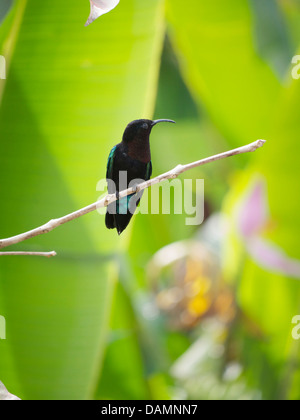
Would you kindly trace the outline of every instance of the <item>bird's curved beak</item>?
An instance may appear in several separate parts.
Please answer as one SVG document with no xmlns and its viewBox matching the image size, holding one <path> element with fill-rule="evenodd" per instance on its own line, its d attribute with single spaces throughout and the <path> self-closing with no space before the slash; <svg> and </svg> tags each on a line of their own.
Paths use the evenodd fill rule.
<svg viewBox="0 0 300 420">
<path fill-rule="evenodd" d="M 175 122 L 175 121 L 168 119 L 157 119 L 159 120 L 154 120 L 152 123 L 152 127 L 159 123 L 164 122 L 176 123 Z"/>
</svg>

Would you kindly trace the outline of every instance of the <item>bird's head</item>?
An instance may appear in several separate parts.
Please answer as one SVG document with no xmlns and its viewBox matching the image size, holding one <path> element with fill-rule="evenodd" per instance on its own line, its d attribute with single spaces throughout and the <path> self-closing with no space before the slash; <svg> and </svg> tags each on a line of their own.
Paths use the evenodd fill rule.
<svg viewBox="0 0 300 420">
<path fill-rule="evenodd" d="M 123 135 L 123 141 L 127 143 L 131 142 L 135 139 L 145 140 L 148 139 L 152 129 L 155 125 L 162 122 L 166 122 L 175 123 L 175 121 L 167 119 L 151 120 L 145 119 L 141 119 L 139 120 L 135 120 L 129 123 L 126 128 Z"/>
</svg>

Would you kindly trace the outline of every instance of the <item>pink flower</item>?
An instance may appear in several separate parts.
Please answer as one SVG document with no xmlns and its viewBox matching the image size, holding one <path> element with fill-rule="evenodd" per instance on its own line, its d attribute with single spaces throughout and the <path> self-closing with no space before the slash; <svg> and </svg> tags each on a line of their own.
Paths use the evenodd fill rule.
<svg viewBox="0 0 300 420">
<path fill-rule="evenodd" d="M 248 252 L 251 256 L 259 265 L 268 270 L 295 278 L 300 279 L 300 261 L 289 257 L 281 247 L 267 240 L 263 237 L 263 233 L 266 229 L 270 221 L 270 214 L 268 204 L 266 186 L 263 179 L 258 179 L 249 189 L 246 198 L 242 201 L 237 214 L 237 225 L 239 234 L 243 241 Z"/>
</svg>

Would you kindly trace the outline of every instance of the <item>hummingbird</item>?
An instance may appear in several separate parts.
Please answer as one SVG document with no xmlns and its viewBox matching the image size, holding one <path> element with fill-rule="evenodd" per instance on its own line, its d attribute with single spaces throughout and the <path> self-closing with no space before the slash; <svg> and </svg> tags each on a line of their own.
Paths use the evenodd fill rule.
<svg viewBox="0 0 300 420">
<path fill-rule="evenodd" d="M 108 159 L 106 177 L 109 194 L 116 194 L 117 201 L 108 205 L 105 221 L 107 229 L 116 229 L 119 235 L 121 234 L 128 225 L 142 197 L 143 191 L 138 192 L 119 199 L 118 196 L 120 191 L 133 187 L 141 182 L 149 180 L 152 173 L 152 167 L 150 147 L 150 134 L 154 126 L 159 123 L 164 122 L 176 123 L 175 121 L 167 119 L 150 120 L 148 119 L 141 119 L 132 121 L 128 124 L 123 134 L 122 141 L 111 149 Z"/>
</svg>

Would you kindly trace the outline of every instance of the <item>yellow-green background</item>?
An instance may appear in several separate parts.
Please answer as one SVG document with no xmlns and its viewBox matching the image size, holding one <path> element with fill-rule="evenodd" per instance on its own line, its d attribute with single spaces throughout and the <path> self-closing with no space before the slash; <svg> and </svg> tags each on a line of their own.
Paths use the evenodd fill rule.
<svg viewBox="0 0 300 420">
<path fill-rule="evenodd" d="M 96 184 L 105 174 L 106 161 L 110 148 L 120 140 L 125 124 L 136 118 L 171 118 L 177 120 L 177 126 L 163 125 L 156 128 L 151 141 L 154 175 L 191 161 L 263 138 L 269 141 L 263 149 L 253 154 L 210 165 L 185 175 L 205 179 L 206 198 L 214 212 L 224 210 L 232 217 L 231 209 L 253 174 L 258 173 L 266 179 L 272 220 L 276 226 L 267 237 L 293 258 L 300 258 L 299 231 L 300 81 L 291 78 L 291 60 L 300 50 L 300 2 L 296 0 L 189 0 L 121 0 L 118 7 L 85 29 L 84 24 L 89 11 L 88 0 L 72 2 L 29 0 L 1 0 L 0 53 L 7 59 L 7 80 L 0 80 L 0 155 L 1 183 L 0 237 L 4 238 L 30 229 L 97 200 Z M 192 334 L 171 331 L 164 324 L 153 334 L 153 325 L 143 328 L 141 293 L 146 297 L 149 290 L 144 268 L 153 254 L 164 245 L 194 236 L 195 229 L 184 224 L 185 215 L 138 215 L 121 237 L 105 229 L 103 216 L 94 213 L 12 248 L 16 250 L 46 251 L 56 249 L 57 258 L 0 257 L 0 313 L 7 321 L 7 339 L 0 341 L 0 379 L 10 391 L 24 399 L 152 399 L 190 397 L 188 383 L 176 382 L 169 368 L 199 337 L 197 330 Z M 192 395 L 198 399 L 249 395 L 267 399 L 300 398 L 299 342 L 291 340 L 292 318 L 300 312 L 300 282 L 263 269 L 248 257 L 240 257 L 243 247 L 237 252 L 227 252 L 228 272 L 237 272 L 236 279 L 231 279 L 239 306 L 264 331 L 264 339 L 250 337 L 240 328 L 232 332 L 240 338 L 239 361 L 243 367 L 243 392 L 232 389 L 234 383 L 209 391 L 209 383 Z M 150 341 L 152 352 L 144 351 Z M 209 361 L 208 371 L 216 369 Z"/>
</svg>

